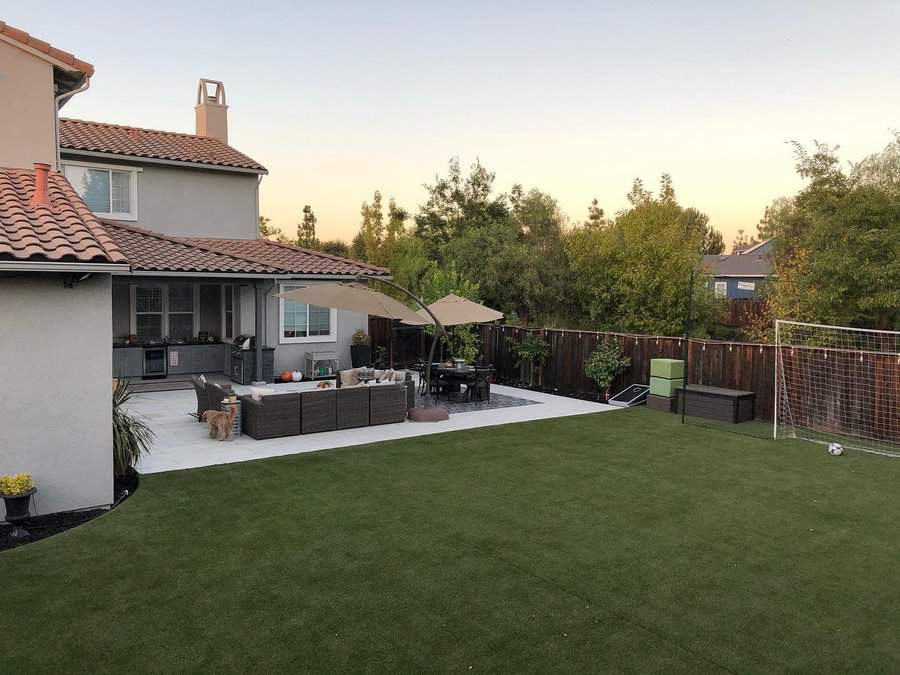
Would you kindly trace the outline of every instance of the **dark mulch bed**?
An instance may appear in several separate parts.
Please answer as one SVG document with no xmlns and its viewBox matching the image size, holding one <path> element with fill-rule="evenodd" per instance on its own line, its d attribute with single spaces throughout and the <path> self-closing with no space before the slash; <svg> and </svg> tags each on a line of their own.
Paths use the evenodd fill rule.
<svg viewBox="0 0 900 675">
<path fill-rule="evenodd" d="M 93 509 L 81 511 L 64 512 L 35 516 L 23 521 L 22 526 L 28 531 L 29 536 L 23 539 L 13 539 L 10 535 L 13 529 L 11 525 L 6 523 L 0 524 L 0 551 L 10 549 L 44 539 L 87 522 L 100 515 L 106 513 L 109 509 Z M 114 482 L 114 494 L 116 500 L 112 508 L 116 507 L 136 491 L 139 486 L 139 474 L 133 470 L 129 476 L 121 478 L 117 477 Z"/>
<path fill-rule="evenodd" d="M 603 402 L 599 394 L 597 393 L 537 386 L 531 386 L 518 380 L 506 380 L 499 378 L 495 378 L 496 383 L 502 385 L 530 391 L 535 391 L 543 393 L 574 398 L 580 400 L 595 402 Z"/>
</svg>

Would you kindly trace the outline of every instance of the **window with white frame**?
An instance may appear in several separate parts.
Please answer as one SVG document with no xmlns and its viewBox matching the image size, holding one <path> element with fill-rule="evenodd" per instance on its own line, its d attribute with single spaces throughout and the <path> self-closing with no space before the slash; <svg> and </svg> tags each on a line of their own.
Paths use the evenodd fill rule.
<svg viewBox="0 0 900 675">
<path fill-rule="evenodd" d="M 176 340 L 193 338 L 195 334 L 194 325 L 195 318 L 194 314 L 195 294 L 194 284 L 190 283 L 168 284 L 168 336 Z"/>
<path fill-rule="evenodd" d="M 716 281 L 714 284 L 714 292 L 717 297 L 726 297 L 727 293 L 727 282 L 723 281 Z"/>
<path fill-rule="evenodd" d="M 134 318 L 132 332 L 142 340 L 146 341 L 162 339 L 164 330 L 163 323 L 164 295 L 162 286 L 133 286 L 133 298 Z"/>
<path fill-rule="evenodd" d="M 94 214 L 121 220 L 137 220 L 137 174 L 141 169 L 135 169 L 80 163 L 62 163 L 63 173 Z"/>
<path fill-rule="evenodd" d="M 280 343 L 327 342 L 335 342 L 337 338 L 336 323 L 336 310 L 307 304 L 280 298 Z M 281 293 L 303 287 L 299 285 L 281 285 Z"/>
</svg>

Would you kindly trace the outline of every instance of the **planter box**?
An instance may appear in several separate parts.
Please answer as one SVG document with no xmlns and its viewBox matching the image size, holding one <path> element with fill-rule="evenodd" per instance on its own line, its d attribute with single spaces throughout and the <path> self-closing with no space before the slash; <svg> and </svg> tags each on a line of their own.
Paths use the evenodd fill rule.
<svg viewBox="0 0 900 675">
<path fill-rule="evenodd" d="M 684 379 L 667 379 L 659 377 L 650 377 L 650 394 L 670 398 L 674 397 L 677 389 L 681 388 L 684 384 Z"/>
<path fill-rule="evenodd" d="M 658 358 L 656 359 L 651 359 L 650 372 L 650 377 L 662 378 L 671 380 L 678 379 L 683 379 L 685 374 L 685 365 L 683 360 Z"/>
<path fill-rule="evenodd" d="M 648 395 L 646 404 L 648 408 L 669 412 L 673 412 L 675 407 L 675 399 L 651 394 L 652 395 Z"/>
</svg>

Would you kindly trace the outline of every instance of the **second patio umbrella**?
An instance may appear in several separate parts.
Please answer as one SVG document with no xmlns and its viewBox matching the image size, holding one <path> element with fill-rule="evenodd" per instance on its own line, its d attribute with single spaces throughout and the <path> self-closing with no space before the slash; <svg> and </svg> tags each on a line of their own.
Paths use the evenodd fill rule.
<svg viewBox="0 0 900 675">
<path fill-rule="evenodd" d="M 428 309 L 434 314 L 443 325 L 448 326 L 475 323 L 486 323 L 504 318 L 504 314 L 500 312 L 452 293 L 428 305 Z M 424 309 L 417 312 L 419 322 L 402 321 L 414 325 L 428 324 L 432 325 L 433 321 Z"/>
</svg>

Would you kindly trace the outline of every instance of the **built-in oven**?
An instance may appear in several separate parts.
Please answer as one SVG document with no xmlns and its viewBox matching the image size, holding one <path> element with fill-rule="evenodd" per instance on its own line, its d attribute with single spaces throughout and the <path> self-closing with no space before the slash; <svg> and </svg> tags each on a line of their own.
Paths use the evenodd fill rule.
<svg viewBox="0 0 900 675">
<path fill-rule="evenodd" d="M 164 346 L 152 346 L 144 347 L 143 352 L 143 379 L 158 378 L 165 378 L 167 375 L 167 348 Z"/>
</svg>

